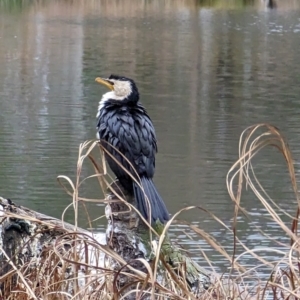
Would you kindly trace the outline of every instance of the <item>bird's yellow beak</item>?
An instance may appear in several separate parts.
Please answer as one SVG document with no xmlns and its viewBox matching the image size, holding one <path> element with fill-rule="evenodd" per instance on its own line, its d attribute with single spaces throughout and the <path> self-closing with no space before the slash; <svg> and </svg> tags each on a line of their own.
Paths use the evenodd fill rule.
<svg viewBox="0 0 300 300">
<path fill-rule="evenodd" d="M 114 87 L 110 82 L 105 79 L 98 77 L 95 79 L 96 82 L 103 85 L 107 87 L 111 90 L 115 89 L 114 88 Z"/>
</svg>

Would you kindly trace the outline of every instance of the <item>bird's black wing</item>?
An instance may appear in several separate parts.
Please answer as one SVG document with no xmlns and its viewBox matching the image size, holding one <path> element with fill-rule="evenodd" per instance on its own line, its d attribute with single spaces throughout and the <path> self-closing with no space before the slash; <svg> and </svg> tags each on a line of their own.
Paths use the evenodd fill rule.
<svg viewBox="0 0 300 300">
<path fill-rule="evenodd" d="M 151 120 L 144 109 L 140 105 L 135 107 L 121 107 L 117 109 L 103 109 L 99 117 L 98 128 L 99 136 L 102 141 L 102 145 L 128 170 L 134 175 L 134 171 L 126 161 L 122 155 L 116 150 L 118 150 L 128 159 L 135 169 L 139 176 L 145 176 L 148 178 L 153 178 L 155 167 L 155 156 L 157 149 L 155 131 Z M 124 176 L 124 172 L 117 163 L 108 157 L 107 158 L 108 162 L 112 170 L 118 178 Z"/>
</svg>

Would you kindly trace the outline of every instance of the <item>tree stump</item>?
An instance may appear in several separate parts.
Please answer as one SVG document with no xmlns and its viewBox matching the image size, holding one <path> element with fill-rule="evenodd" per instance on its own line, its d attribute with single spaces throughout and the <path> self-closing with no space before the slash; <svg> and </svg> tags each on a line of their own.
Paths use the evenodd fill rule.
<svg viewBox="0 0 300 300">
<path fill-rule="evenodd" d="M 131 264 L 132 267 L 146 272 L 145 266 L 141 262 L 135 260 L 142 258 L 146 260 L 150 263 L 154 263 L 156 256 L 155 247 L 158 241 L 158 237 L 152 231 L 152 235 L 149 228 L 139 217 L 135 210 L 130 210 L 124 201 L 119 200 L 117 194 L 121 195 L 125 198 L 127 202 L 136 207 L 135 199 L 126 193 L 116 180 L 109 188 L 107 198 L 113 201 L 108 206 L 107 214 L 108 220 L 107 241 L 107 245 Z M 180 249 L 171 242 L 166 233 L 160 252 L 160 265 L 159 272 L 166 268 L 176 276 L 180 275 L 184 278 L 191 289 L 198 294 L 208 289 L 210 285 L 210 272 L 206 270 L 193 261 L 190 257 L 186 256 Z M 161 234 L 165 225 L 158 222 L 153 226 L 157 233 Z M 129 284 L 125 280 L 124 283 Z M 184 269 L 184 274 L 181 273 Z"/>
</svg>

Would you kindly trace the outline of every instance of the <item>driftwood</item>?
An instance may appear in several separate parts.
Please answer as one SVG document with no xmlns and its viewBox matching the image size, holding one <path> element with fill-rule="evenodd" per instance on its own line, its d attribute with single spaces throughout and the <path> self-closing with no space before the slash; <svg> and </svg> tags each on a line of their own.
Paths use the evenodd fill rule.
<svg viewBox="0 0 300 300">
<path fill-rule="evenodd" d="M 2 208 L 1 225 L 2 246 L 3 252 L 0 258 L 0 278 L 2 293 L 8 293 L 16 288 L 19 275 L 16 270 L 25 265 L 34 257 L 38 258 L 44 250 L 57 243 L 57 239 L 64 238 L 63 247 L 60 248 L 60 252 L 66 251 L 70 248 L 68 234 L 75 232 L 87 236 L 92 234 L 88 231 L 80 228 L 76 228 L 72 225 L 17 205 L 10 200 L 0 197 L 0 208 Z M 116 181 L 111 185 L 107 196 L 108 204 L 105 210 L 108 221 L 106 233 L 106 245 L 102 245 L 102 249 L 107 253 L 114 253 L 124 260 L 129 265 L 121 267 L 130 273 L 134 269 L 147 273 L 147 269 L 140 259 L 145 259 L 153 267 L 157 258 L 155 253 L 158 243 L 158 238 L 144 223 L 139 217 L 135 210 L 129 208 L 124 201 L 119 200 L 118 195 L 123 195 L 128 202 L 134 205 L 134 199 L 125 194 Z M 188 286 L 190 291 L 195 295 L 201 295 L 211 287 L 211 273 L 200 266 L 187 256 L 176 246 L 172 244 L 166 234 L 161 247 L 159 260 L 158 275 L 166 268 L 171 277 L 180 277 L 183 285 Z M 117 281 L 117 285 L 120 289 L 130 285 L 132 278 L 120 274 Z M 110 259 L 110 266 L 116 270 L 120 269 L 120 260 Z M 161 233 L 164 227 L 160 224 L 156 224 L 154 228 L 157 232 Z M 125 299 L 136 299 L 129 296 Z M 41 260 L 37 260 L 35 264 L 39 264 Z M 10 272 L 13 276 L 7 276 Z"/>
</svg>

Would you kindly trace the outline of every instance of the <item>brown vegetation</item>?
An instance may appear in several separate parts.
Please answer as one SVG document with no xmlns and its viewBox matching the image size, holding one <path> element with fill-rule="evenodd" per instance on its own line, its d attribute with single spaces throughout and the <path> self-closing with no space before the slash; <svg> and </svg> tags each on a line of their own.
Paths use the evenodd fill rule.
<svg viewBox="0 0 300 300">
<path fill-rule="evenodd" d="M 218 218 L 214 216 L 215 220 L 224 226 L 229 232 L 233 231 L 235 238 L 233 242 L 234 248 L 238 245 L 243 247 L 245 252 L 239 256 L 228 254 L 216 240 L 197 226 L 189 225 L 193 230 L 232 263 L 232 269 L 239 275 L 227 274 L 222 276 L 208 272 L 211 282 L 205 290 L 196 291 L 189 285 L 186 277 L 187 271 L 185 264 L 179 264 L 175 267 L 170 266 L 164 255 L 163 243 L 170 225 L 182 211 L 192 209 L 204 210 L 200 207 L 188 207 L 175 214 L 156 239 L 157 232 L 151 228 L 153 259 L 136 258 L 141 267 L 133 267 L 133 262 L 124 259 L 124 254 L 113 251 L 110 246 L 101 244 L 93 234 L 78 228 L 76 219 L 79 213 L 79 206 L 87 202 L 110 202 L 108 198 L 101 200 L 83 198 L 79 196 L 80 184 L 90 178 L 97 177 L 102 189 L 107 190 L 109 179 L 104 165 L 95 154 L 91 155 L 98 142 L 88 142 L 80 145 L 76 182 L 72 182 L 67 176 L 60 176 L 59 180 L 66 180 L 72 189 L 63 185 L 67 192 L 73 199 L 72 205 L 75 215 L 75 226 L 54 222 L 52 218 L 27 214 L 20 217 L 28 223 L 33 234 L 30 238 L 31 248 L 26 244 L 13 255 L 10 248 L 5 247 L 11 242 L 3 241 L 1 263 L 1 283 L 3 299 L 149 299 L 268 299 L 299 299 L 299 290 L 298 281 L 300 277 L 298 262 L 299 249 L 297 233 L 299 208 L 300 204 L 292 157 L 286 142 L 277 128 L 267 124 L 258 124 L 245 130 L 241 136 L 239 148 L 239 159 L 228 172 L 227 185 L 230 196 L 235 203 L 233 230 L 229 228 Z M 250 188 L 268 212 L 268 216 L 282 228 L 282 234 L 288 236 L 292 242 L 286 252 L 275 249 L 268 249 L 281 255 L 281 259 L 275 263 L 271 263 L 241 242 L 236 235 L 236 222 L 239 212 L 249 217 L 247 211 L 242 208 L 242 192 L 245 185 Z M 262 149 L 270 145 L 277 148 L 285 158 L 298 205 L 295 209 L 295 216 L 291 216 L 292 226 L 286 225 L 276 211 L 277 206 L 259 183 L 253 170 L 252 159 Z M 2 217 L 2 226 L 7 228 L 6 222 L 20 218 L 18 207 L 2 198 L 1 205 L 5 213 Z M 82 180 L 80 176 L 83 163 L 89 156 L 95 168 L 95 174 Z M 264 282 L 258 278 L 253 277 L 254 272 L 264 265 L 272 266 L 273 270 L 268 281 Z M 240 256 L 250 254 L 260 262 L 254 270 L 239 264 Z M 47 243 L 41 244 L 36 242 L 47 233 Z M 29 248 L 33 250 L 28 261 L 24 259 Z M 132 211 L 138 213 L 133 205 L 123 202 Z M 128 283 L 122 286 L 120 279 L 124 280 Z M 28 234 L 27 230 L 23 230 L 23 237 Z M 2 229 L 2 236 L 5 236 L 6 229 Z M 35 230 L 31 225 L 36 223 Z"/>
</svg>

